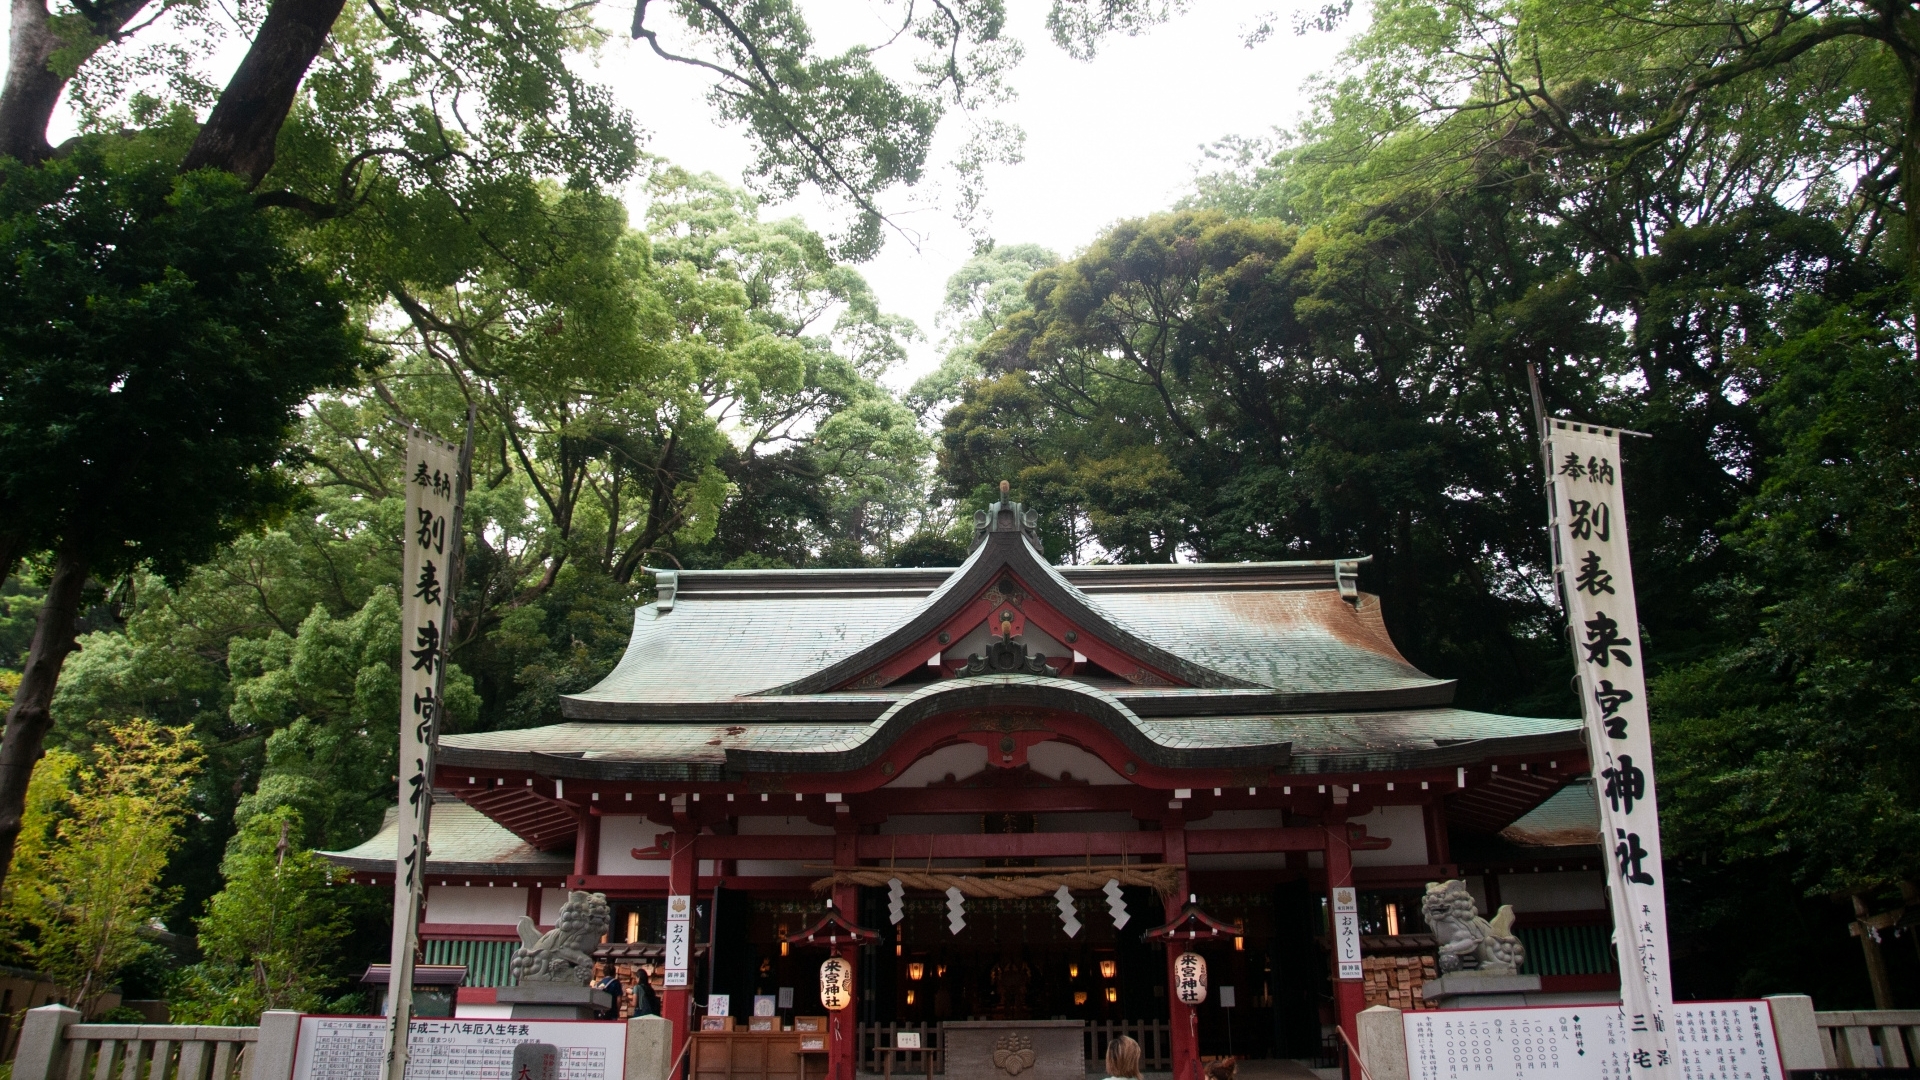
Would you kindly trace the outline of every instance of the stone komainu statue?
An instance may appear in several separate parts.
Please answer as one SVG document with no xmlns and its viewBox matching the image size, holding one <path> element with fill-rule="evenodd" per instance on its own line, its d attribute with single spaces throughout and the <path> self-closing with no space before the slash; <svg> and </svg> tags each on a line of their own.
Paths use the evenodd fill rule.
<svg viewBox="0 0 1920 1080">
<path fill-rule="evenodd" d="M 590 983 L 593 971 L 592 952 L 607 932 L 610 924 L 610 909 L 604 894 L 574 890 L 563 904 L 553 929 L 541 935 L 532 919 L 523 916 L 517 925 L 522 944 L 511 958 L 511 972 L 517 984 L 542 983 L 585 986 Z"/>
<path fill-rule="evenodd" d="M 1438 967 L 1441 972 L 1474 971 L 1490 974 L 1516 974 L 1524 961 L 1524 945 L 1511 931 L 1515 916 L 1511 905 L 1503 905 L 1491 921 L 1480 917 L 1476 903 L 1462 880 L 1428 883 L 1422 907 L 1423 916 L 1438 939 Z"/>
</svg>

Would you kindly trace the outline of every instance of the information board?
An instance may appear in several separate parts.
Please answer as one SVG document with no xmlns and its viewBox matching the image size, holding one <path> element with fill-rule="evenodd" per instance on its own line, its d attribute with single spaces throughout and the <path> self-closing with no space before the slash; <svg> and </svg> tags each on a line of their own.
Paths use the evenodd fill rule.
<svg viewBox="0 0 1920 1080">
<path fill-rule="evenodd" d="M 1594 1005 L 1407 1012 L 1403 1017 L 1411 1080 L 1628 1080 L 1630 1047 L 1627 1020 L 1619 1006 Z M 1676 1003 L 1667 1037 L 1677 1056 L 1676 1075 L 1682 1080 L 1784 1080 L 1769 1005 L 1763 1001 Z"/>
<path fill-rule="evenodd" d="M 424 1019 L 411 1022 L 406 1077 L 410 1080 L 510 1080 L 513 1047 L 524 1042 L 544 1042 L 560 1048 L 561 1056 L 558 1080 L 624 1080 L 626 1024 L 615 1022 L 557 1020 L 451 1019 Z M 384 1017 L 302 1016 L 292 1080 L 379 1080 L 384 1064 Z"/>
</svg>

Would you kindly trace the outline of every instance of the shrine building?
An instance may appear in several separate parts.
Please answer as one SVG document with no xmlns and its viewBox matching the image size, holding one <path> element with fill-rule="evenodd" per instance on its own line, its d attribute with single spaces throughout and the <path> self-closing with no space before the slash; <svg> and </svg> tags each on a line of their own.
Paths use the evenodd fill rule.
<svg viewBox="0 0 1920 1080">
<path fill-rule="evenodd" d="M 1005 498 L 977 516 L 974 549 L 958 569 L 658 571 L 658 600 L 639 609 L 626 655 L 598 686 L 563 699 L 563 722 L 531 729 L 444 736 L 438 753 L 423 961 L 468 966 L 459 1014 L 493 1016 L 521 915 L 548 928 L 569 889 L 606 893 L 613 927 L 598 955 L 628 980 L 650 977 L 679 1047 L 717 994 L 741 1017 L 770 995 L 784 1021 L 821 1015 L 820 965 L 832 953 L 852 963 L 851 1005 L 830 1018 L 823 1062 L 832 1080 L 871 1070 L 891 1034 L 964 1021 L 1082 1021 L 1090 1060 L 1122 1032 L 1144 1043 L 1149 1069 L 1186 1077 L 1202 1054 L 1334 1060 L 1369 1002 L 1414 1008 L 1433 940 L 1419 914 L 1425 883 L 1463 876 L 1484 910 L 1512 903 L 1531 972 L 1557 1000 L 1617 1001 L 1594 793 L 1580 720 L 1509 717 L 1453 708 L 1454 684 L 1415 670 L 1387 635 L 1378 598 L 1356 588 L 1362 560 L 1062 567 L 1041 556 L 1034 515 Z M 668 895 L 692 895 L 695 945 L 687 987 L 665 986 L 660 964 Z M 392 887 L 396 834 L 391 820 L 377 837 L 329 857 L 357 883 Z M 1208 961 L 1206 1000 L 1186 1005 L 1169 977 L 1179 955 L 1191 950 Z"/>
</svg>

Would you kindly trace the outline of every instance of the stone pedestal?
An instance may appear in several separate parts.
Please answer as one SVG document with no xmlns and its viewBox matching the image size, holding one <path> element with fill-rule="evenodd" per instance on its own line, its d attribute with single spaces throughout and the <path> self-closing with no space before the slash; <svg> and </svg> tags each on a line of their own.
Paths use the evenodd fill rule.
<svg viewBox="0 0 1920 1080">
<path fill-rule="evenodd" d="M 497 989 L 496 1002 L 511 1005 L 510 1019 L 547 1019 L 594 1020 L 597 1011 L 611 1009 L 613 1002 L 610 994 L 585 986 L 534 983 Z"/>
<path fill-rule="evenodd" d="M 1004 1021 L 945 1022 L 940 1027 L 947 1080 L 1086 1080 L 1084 1022 L 1079 1020 Z"/>
<path fill-rule="evenodd" d="M 1461 971 L 1446 974 L 1425 983 L 1421 989 L 1424 1000 L 1436 1002 L 1441 1009 L 1483 1008 L 1527 1005 L 1530 994 L 1537 995 L 1541 990 L 1541 979 L 1536 975 L 1502 974 Z"/>
</svg>

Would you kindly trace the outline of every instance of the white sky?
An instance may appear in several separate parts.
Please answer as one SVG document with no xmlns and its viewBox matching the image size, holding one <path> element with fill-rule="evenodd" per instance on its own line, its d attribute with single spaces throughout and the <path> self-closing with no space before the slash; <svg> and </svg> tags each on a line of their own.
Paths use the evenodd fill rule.
<svg viewBox="0 0 1920 1080">
<path fill-rule="evenodd" d="M 990 233 L 1000 244 L 1033 242 L 1070 257 L 1113 221 L 1163 210 L 1189 190 L 1205 146 L 1226 135 L 1258 136 L 1296 121 L 1306 102 L 1304 83 L 1310 75 L 1328 70 L 1362 14 L 1337 33 L 1296 36 L 1287 28 L 1293 7 L 1284 0 L 1197 0 L 1191 12 L 1138 38 L 1111 39 L 1092 63 L 1073 60 L 1051 43 L 1043 24 L 1047 0 L 1009 0 L 1013 35 L 1027 45 L 1026 58 L 1009 80 L 1019 95 L 994 114 L 1025 129 L 1027 137 L 1022 164 L 989 170 Z M 657 59 L 643 42 L 627 43 L 623 38 L 602 57 L 602 74 L 652 134 L 646 149 L 679 165 L 739 183 L 752 152 L 744 135 L 718 123 L 706 101 L 708 74 Z M 913 318 L 925 335 L 906 370 L 889 380 L 901 388 L 937 364 L 938 314 L 946 279 L 971 253 L 974 241 L 942 205 L 899 215 L 904 226 L 922 235 L 917 248 L 891 232 L 880 256 L 862 268 L 887 311 Z M 884 40 L 892 32 L 884 17 L 900 9 L 882 0 L 835 0 L 808 9 L 824 47 Z M 791 205 L 767 208 L 767 217 L 798 213 L 823 233 L 834 230 L 841 219 L 823 200 L 804 196 Z M 938 143 L 929 184 L 950 178 L 944 162 L 959 142 L 960 124 L 950 122 Z M 1250 50 L 1241 44 L 1245 29 L 1278 7 L 1281 27 L 1267 42 Z M 648 17 L 670 50 L 676 40 L 654 9 Z"/>
<path fill-rule="evenodd" d="M 1340 33 L 1296 36 L 1286 28 L 1302 0 L 1193 0 L 1193 10 L 1137 38 L 1111 38 L 1093 62 L 1074 61 L 1053 45 L 1042 22 L 1050 0 L 1009 0 L 1012 36 L 1026 44 L 1026 58 L 1009 80 L 1018 95 L 993 115 L 1023 127 L 1027 136 L 1022 164 L 989 170 L 989 233 L 1000 243 L 1036 242 L 1069 257 L 1115 220 L 1163 210 L 1189 190 L 1205 146 L 1226 135 L 1258 136 L 1297 120 L 1306 102 L 1305 80 L 1328 69 L 1363 16 L 1363 3 Z M 711 74 L 658 59 L 644 43 L 626 39 L 632 0 L 610 0 L 601 16 L 620 32 L 599 59 L 599 73 L 650 134 L 645 148 L 682 166 L 740 183 L 752 152 L 740 129 L 720 124 L 706 100 Z M 917 246 L 890 232 L 883 253 L 862 268 L 887 311 L 914 319 L 926 337 L 914 347 L 910 364 L 888 380 L 901 389 L 938 363 L 939 312 L 946 278 L 972 253 L 972 237 L 952 219 L 938 186 L 952 176 L 944 165 L 961 139 L 961 124 L 949 121 L 935 147 L 935 160 L 919 190 L 890 197 L 885 207 L 918 238 Z M 813 0 L 806 10 L 822 47 L 836 50 L 857 42 L 878 43 L 890 36 L 901 5 L 887 0 Z M 767 208 L 768 217 L 798 213 L 823 234 L 837 229 L 840 213 L 817 196 L 804 195 L 792 204 Z M 1246 28 L 1277 9 L 1280 27 L 1268 42 L 1249 50 L 1241 44 Z M 240 57 L 244 42 L 230 40 L 207 65 L 221 82 Z M 660 5 L 648 19 L 669 49 L 686 43 Z M 889 70 L 911 60 L 913 45 L 904 41 L 880 57 Z M 74 130 L 71 115 L 60 115 L 51 134 L 56 142 Z"/>
</svg>

